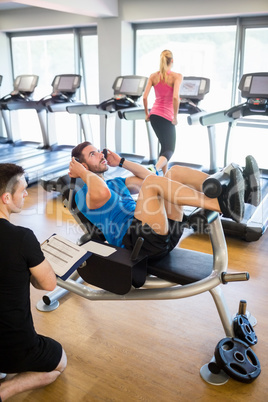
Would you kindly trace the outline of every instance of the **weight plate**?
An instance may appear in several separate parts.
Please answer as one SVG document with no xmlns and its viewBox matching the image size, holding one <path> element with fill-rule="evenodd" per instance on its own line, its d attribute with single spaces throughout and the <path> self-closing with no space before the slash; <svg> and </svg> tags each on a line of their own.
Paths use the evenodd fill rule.
<svg viewBox="0 0 268 402">
<path fill-rule="evenodd" d="M 240 339 L 245 342 L 249 345 L 252 346 L 256 344 L 258 340 L 258 339 L 254 330 L 246 315 L 240 314 L 241 315 L 237 315 L 234 319 L 234 329 L 235 337 Z"/>
<path fill-rule="evenodd" d="M 215 349 L 215 356 L 216 362 L 221 369 L 232 378 L 245 383 L 249 383 L 255 380 L 259 375 L 261 371 L 260 363 L 256 355 L 250 347 L 244 342 L 237 338 L 223 338 L 217 345 Z"/>
</svg>

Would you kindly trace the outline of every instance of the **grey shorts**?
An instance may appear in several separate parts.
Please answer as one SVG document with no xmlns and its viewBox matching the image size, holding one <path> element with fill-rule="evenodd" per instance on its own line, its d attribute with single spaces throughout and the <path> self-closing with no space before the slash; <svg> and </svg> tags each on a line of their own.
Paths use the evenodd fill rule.
<svg viewBox="0 0 268 402">
<path fill-rule="evenodd" d="M 32 348 L 19 351 L 7 350 L 6 352 L 6 356 L 0 355 L 0 372 L 7 373 L 18 373 L 31 371 L 34 372 L 50 372 L 54 370 L 58 365 L 61 359 L 62 355 L 62 347 L 60 343 L 51 338 L 40 335 L 38 335 L 38 344 Z"/>
<path fill-rule="evenodd" d="M 140 256 L 148 256 L 149 259 L 152 260 L 161 258 L 168 254 L 174 247 L 176 247 L 182 235 L 184 226 L 182 222 L 174 221 L 169 219 L 169 233 L 166 235 L 159 235 L 147 224 L 142 225 L 142 222 L 134 217 L 130 226 L 127 232 L 123 238 L 123 245 L 128 249 L 133 250 L 134 247 L 138 238 L 141 237 L 144 239 L 144 242 L 141 249 Z"/>
</svg>

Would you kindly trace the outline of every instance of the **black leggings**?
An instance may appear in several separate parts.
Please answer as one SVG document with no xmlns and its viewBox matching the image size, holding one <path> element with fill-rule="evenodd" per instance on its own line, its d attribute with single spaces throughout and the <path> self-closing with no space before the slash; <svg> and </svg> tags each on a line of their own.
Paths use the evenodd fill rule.
<svg viewBox="0 0 268 402">
<path fill-rule="evenodd" d="M 160 143 L 161 147 L 160 151 L 159 156 L 163 156 L 169 161 L 173 154 L 175 149 L 176 141 L 176 130 L 174 125 L 168 120 L 160 116 L 156 115 L 150 115 L 150 120 L 151 124 Z"/>
</svg>

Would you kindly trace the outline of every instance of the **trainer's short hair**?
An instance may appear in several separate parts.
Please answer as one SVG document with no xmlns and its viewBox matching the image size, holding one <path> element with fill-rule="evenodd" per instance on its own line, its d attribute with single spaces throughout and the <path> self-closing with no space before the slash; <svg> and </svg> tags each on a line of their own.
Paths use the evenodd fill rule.
<svg viewBox="0 0 268 402">
<path fill-rule="evenodd" d="M 25 173 L 24 169 L 20 166 L 12 163 L 0 163 L 0 195 L 4 194 L 5 192 L 9 192 L 13 195 L 16 190 L 20 177 Z"/>
</svg>

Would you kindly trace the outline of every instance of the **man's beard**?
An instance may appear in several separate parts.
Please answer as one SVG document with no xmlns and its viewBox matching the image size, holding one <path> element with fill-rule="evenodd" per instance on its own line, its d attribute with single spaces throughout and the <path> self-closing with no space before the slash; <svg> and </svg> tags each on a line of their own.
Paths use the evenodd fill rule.
<svg viewBox="0 0 268 402">
<path fill-rule="evenodd" d="M 99 165 L 100 166 L 89 166 L 87 163 L 88 170 L 96 174 L 102 174 L 108 170 L 109 168 L 110 167 L 106 164 L 101 164 L 102 160 Z"/>
</svg>

